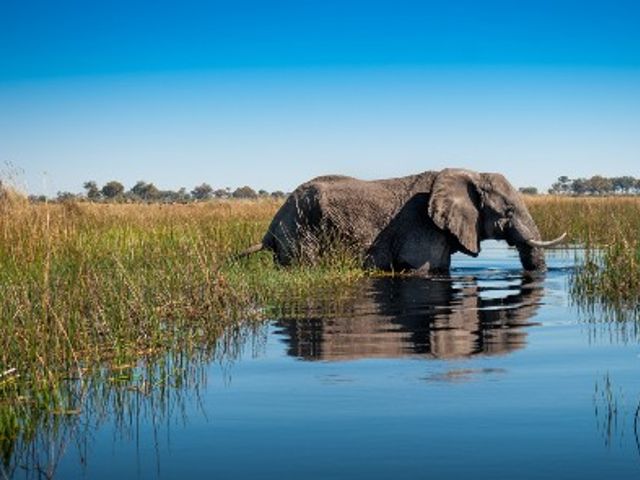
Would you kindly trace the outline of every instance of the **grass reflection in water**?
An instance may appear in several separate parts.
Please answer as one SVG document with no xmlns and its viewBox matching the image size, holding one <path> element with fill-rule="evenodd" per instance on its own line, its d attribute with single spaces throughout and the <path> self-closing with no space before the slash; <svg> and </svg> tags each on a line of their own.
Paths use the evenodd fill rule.
<svg viewBox="0 0 640 480">
<path fill-rule="evenodd" d="M 134 439 L 139 448 L 141 425 L 151 426 L 157 461 L 161 461 L 158 453 L 159 433 L 168 424 L 187 424 L 186 404 L 201 405 L 201 394 L 207 383 L 207 366 L 212 362 L 220 362 L 224 373 L 244 353 L 245 348 L 259 349 L 264 333 L 260 324 L 250 323 L 228 328 L 216 341 L 187 352 L 174 352 L 159 356 L 147 355 L 133 364 L 126 364 L 83 371 L 80 376 L 59 381 L 49 408 L 44 403 L 47 399 L 37 399 L 40 403 L 18 395 L 19 389 L 0 405 L 0 478 L 12 478 L 19 474 L 29 478 L 54 478 L 59 461 L 71 450 L 75 448 L 82 463 L 89 461 L 94 433 L 105 423 L 112 424 L 118 437 L 113 440 Z M 6 391 L 10 387 L 6 384 L 1 387 Z"/>
</svg>

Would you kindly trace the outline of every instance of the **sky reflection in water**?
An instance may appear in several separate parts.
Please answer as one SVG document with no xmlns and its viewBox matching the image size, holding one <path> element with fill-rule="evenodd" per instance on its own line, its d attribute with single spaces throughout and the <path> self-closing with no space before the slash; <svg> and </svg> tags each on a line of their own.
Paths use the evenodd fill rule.
<svg viewBox="0 0 640 480">
<path fill-rule="evenodd" d="M 191 477 L 278 478 L 447 478 L 471 475 L 477 478 L 638 478 L 640 462 L 634 427 L 640 395 L 638 338 L 616 335 L 616 325 L 582 322 L 569 303 L 566 287 L 574 253 L 549 254 L 550 272 L 542 279 L 522 279 L 516 253 L 490 243 L 479 259 L 455 258 L 451 279 L 382 278 L 365 280 L 343 304 L 339 314 L 323 315 L 322 301 L 308 306 L 308 315 L 289 320 L 281 319 L 236 337 L 234 355 L 203 365 L 204 382 L 184 390 L 180 401 L 169 402 L 156 414 L 151 396 L 137 395 L 138 409 L 128 409 L 128 428 L 113 409 L 78 444 L 71 442 L 56 461 L 55 472 L 61 478 L 176 478 Z M 19 479 L 26 471 L 17 468 L 13 473 Z"/>
</svg>

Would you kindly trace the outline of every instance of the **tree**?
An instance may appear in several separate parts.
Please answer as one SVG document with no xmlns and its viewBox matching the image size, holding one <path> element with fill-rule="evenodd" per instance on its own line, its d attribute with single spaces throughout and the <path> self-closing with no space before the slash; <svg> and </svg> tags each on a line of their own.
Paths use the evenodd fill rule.
<svg viewBox="0 0 640 480">
<path fill-rule="evenodd" d="M 623 193 L 628 194 L 634 189 L 635 181 L 634 177 L 630 176 L 622 176 L 620 177 L 616 177 L 612 178 L 613 189 L 618 193 Z"/>
<path fill-rule="evenodd" d="M 254 199 L 258 197 L 258 195 L 251 187 L 247 186 L 243 186 L 236 189 L 232 194 L 233 198 L 242 199 Z"/>
<path fill-rule="evenodd" d="M 578 195 L 583 195 L 588 192 L 589 188 L 586 180 L 581 178 L 580 178 L 573 180 L 571 190 L 573 194 Z"/>
<path fill-rule="evenodd" d="M 95 201 L 100 199 L 101 194 L 96 182 L 94 181 L 88 181 L 84 183 L 83 187 L 86 191 L 86 195 L 89 200 Z"/>
<path fill-rule="evenodd" d="M 142 198 L 145 200 L 149 201 L 159 199 L 161 196 L 161 192 L 153 183 L 150 183 L 146 184 L 142 194 Z"/>
<path fill-rule="evenodd" d="M 160 192 L 156 186 L 152 183 L 147 183 L 143 181 L 139 181 L 131 188 L 130 192 L 133 196 L 139 199 L 146 201 L 158 200 L 160 196 Z"/>
<path fill-rule="evenodd" d="M 217 198 L 229 198 L 231 195 L 229 187 L 224 189 L 216 189 L 213 193 L 213 195 Z"/>
<path fill-rule="evenodd" d="M 577 196 L 588 195 L 630 194 L 635 194 L 640 193 L 640 181 L 632 176 L 610 177 L 605 177 L 601 175 L 595 175 L 589 178 L 578 178 L 571 180 L 565 176 L 559 177 L 557 182 L 554 183 L 548 193 L 564 193 Z"/>
<path fill-rule="evenodd" d="M 140 180 L 140 181 L 136 182 L 136 183 L 129 191 L 132 195 L 141 199 L 146 185 L 146 182 Z"/>
<path fill-rule="evenodd" d="M 611 192 L 612 188 L 612 182 L 611 180 L 600 175 L 596 175 L 585 181 L 587 185 L 587 190 L 591 193 L 595 195 L 603 195 Z"/>
<path fill-rule="evenodd" d="M 181 187 L 176 193 L 175 191 L 175 201 L 182 203 L 185 203 L 189 201 L 192 197 L 189 192 L 187 192 L 185 187 Z"/>
<path fill-rule="evenodd" d="M 263 189 L 261 189 L 258 191 L 258 195 L 261 197 L 265 197 L 269 196 L 269 192 Z"/>
<path fill-rule="evenodd" d="M 272 191 L 271 196 L 274 198 L 283 198 L 287 195 L 282 191 L 278 190 L 273 192 Z"/>
<path fill-rule="evenodd" d="M 567 176 L 560 176 L 558 179 L 558 183 L 560 186 L 560 191 L 563 193 L 567 193 L 570 189 L 571 179 Z"/>
<path fill-rule="evenodd" d="M 537 195 L 538 193 L 538 189 L 535 187 L 529 186 L 531 187 L 522 187 L 518 190 L 522 193 L 526 195 Z"/>
<path fill-rule="evenodd" d="M 164 203 L 174 203 L 178 201 L 178 192 L 171 190 L 158 190 L 156 195 L 146 201 L 156 201 Z"/>
<path fill-rule="evenodd" d="M 63 191 L 58 191 L 57 194 L 56 200 L 59 202 L 69 202 L 77 200 L 78 198 L 77 194 L 71 193 L 73 192 Z"/>
<path fill-rule="evenodd" d="M 560 176 L 556 182 L 552 186 L 549 190 L 549 193 L 554 194 L 566 194 L 570 192 L 572 183 L 573 183 L 569 177 L 565 176 Z"/>
<path fill-rule="evenodd" d="M 202 183 L 201 185 L 195 187 L 191 192 L 192 197 L 196 200 L 207 200 L 211 198 L 213 194 L 213 189 L 210 185 L 206 183 Z"/>
<path fill-rule="evenodd" d="M 108 199 L 114 199 L 122 195 L 124 191 L 124 186 L 120 182 L 116 181 L 111 181 L 102 186 L 101 192 L 104 197 Z"/>
</svg>

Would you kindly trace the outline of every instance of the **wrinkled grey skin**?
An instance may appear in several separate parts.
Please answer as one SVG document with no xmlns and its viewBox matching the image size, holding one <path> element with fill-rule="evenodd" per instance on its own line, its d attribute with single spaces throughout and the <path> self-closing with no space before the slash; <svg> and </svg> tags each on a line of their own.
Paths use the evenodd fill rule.
<svg viewBox="0 0 640 480">
<path fill-rule="evenodd" d="M 405 177 L 371 181 L 366 181 L 344 176 L 322 176 L 300 185 L 288 198 L 273 219 L 260 247 L 273 251 L 278 264 L 288 265 L 295 260 L 315 262 L 333 240 L 347 245 L 362 257 L 365 267 L 393 271 L 405 271 L 423 275 L 449 272 L 451 254 L 459 251 L 476 257 L 480 250 L 480 241 L 487 239 L 505 240 L 518 249 L 523 268 L 527 271 L 545 271 L 546 266 L 542 249 L 529 246 L 525 240 L 540 240 L 540 234 L 520 195 L 501 174 L 476 172 L 460 169 L 446 169 L 439 172 L 430 171 Z"/>
</svg>

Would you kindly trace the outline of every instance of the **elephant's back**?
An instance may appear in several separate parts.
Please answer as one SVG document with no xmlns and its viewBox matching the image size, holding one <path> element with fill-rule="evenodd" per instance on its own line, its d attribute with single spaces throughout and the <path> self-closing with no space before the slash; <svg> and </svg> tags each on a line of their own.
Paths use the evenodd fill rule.
<svg viewBox="0 0 640 480">
<path fill-rule="evenodd" d="M 329 181 L 325 181 L 323 176 L 308 185 L 316 192 L 318 204 L 322 214 L 322 222 L 329 227 L 339 232 L 363 248 L 367 248 L 374 240 L 381 230 L 387 226 L 401 206 L 405 196 L 404 192 L 395 191 L 383 183 L 376 181 L 368 181 L 347 177 L 331 176 Z"/>
<path fill-rule="evenodd" d="M 328 228 L 366 249 L 370 246 L 382 230 L 386 228 L 406 203 L 415 193 L 431 186 L 431 175 L 419 174 L 410 176 L 383 180 L 362 180 L 352 177 L 340 175 L 327 175 L 314 178 L 302 184 L 295 189 L 275 216 L 262 242 L 269 248 L 275 249 L 277 243 L 281 244 L 283 238 L 298 238 L 300 232 L 309 229 Z"/>
<path fill-rule="evenodd" d="M 310 182 L 299 186 L 289 195 L 272 220 L 270 225 L 266 233 L 263 238 L 262 242 L 265 247 L 273 250 L 277 250 L 278 245 L 282 248 L 297 239 L 300 228 L 307 228 L 319 225 L 322 213 L 320 208 L 319 201 L 320 196 L 318 187 Z"/>
<path fill-rule="evenodd" d="M 325 175 L 316 177 L 303 184 L 298 188 L 303 187 L 306 185 L 310 185 L 318 183 L 331 184 L 353 181 L 363 181 L 353 177 L 342 175 L 332 174 L 328 174 L 330 175 Z"/>
</svg>

